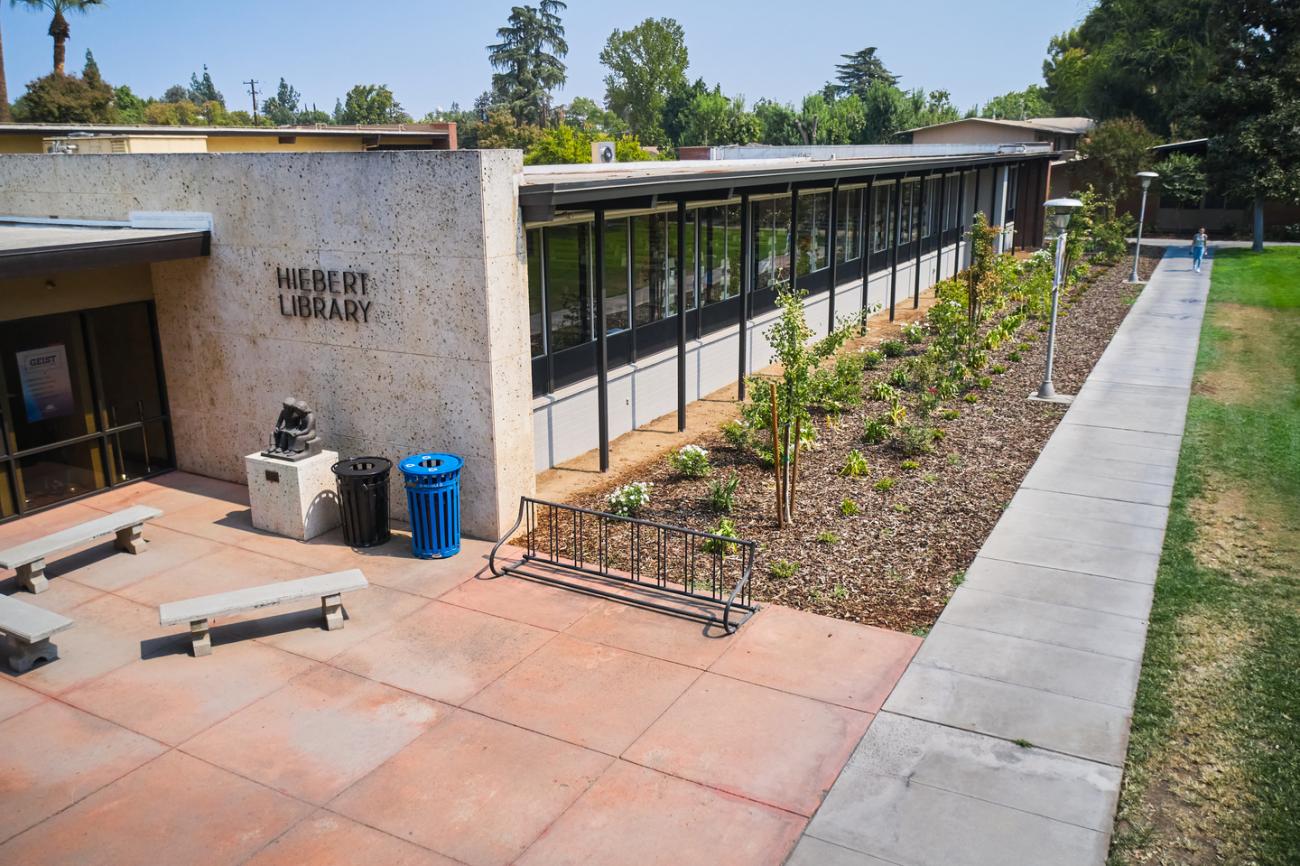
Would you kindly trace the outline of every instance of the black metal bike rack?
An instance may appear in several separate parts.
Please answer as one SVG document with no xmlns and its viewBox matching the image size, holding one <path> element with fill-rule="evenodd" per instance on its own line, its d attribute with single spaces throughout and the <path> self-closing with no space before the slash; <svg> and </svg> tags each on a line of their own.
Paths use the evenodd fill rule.
<svg viewBox="0 0 1300 866">
<path fill-rule="evenodd" d="M 757 546 L 754 542 L 522 496 L 517 520 L 490 552 L 489 565 L 493 576 L 509 574 L 722 627 L 730 635 L 759 609 L 751 597 L 750 582 Z M 523 558 L 508 565 L 498 566 L 499 548 L 518 538 L 522 526 Z M 624 587 L 631 591 L 619 592 L 615 588 Z"/>
</svg>

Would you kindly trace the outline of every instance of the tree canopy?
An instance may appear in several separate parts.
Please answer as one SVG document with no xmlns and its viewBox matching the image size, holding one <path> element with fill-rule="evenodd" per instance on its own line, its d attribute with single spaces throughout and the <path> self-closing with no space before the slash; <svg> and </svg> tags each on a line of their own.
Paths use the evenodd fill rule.
<svg viewBox="0 0 1300 866">
<path fill-rule="evenodd" d="M 629 30 L 615 30 L 610 36 L 600 54 L 600 61 L 609 71 L 605 78 L 607 107 L 621 117 L 641 140 L 659 146 L 668 142 L 662 125 L 662 115 L 669 96 L 677 89 L 685 85 L 688 56 L 683 28 L 672 18 L 653 19 L 648 18 Z"/>
<path fill-rule="evenodd" d="M 868 47 L 854 53 L 841 55 L 844 62 L 836 65 L 836 81 L 828 86 L 833 96 L 838 97 L 853 95 L 864 97 L 870 86 L 878 81 L 891 86 L 897 86 L 899 78 L 888 70 L 881 59 L 876 55 L 877 47 Z"/>
<path fill-rule="evenodd" d="M 385 84 L 358 84 L 350 89 L 342 101 L 336 104 L 335 113 L 335 122 L 346 125 L 408 123 L 413 121 L 396 100 L 393 93 Z"/>
<path fill-rule="evenodd" d="M 553 91 L 566 83 L 566 68 L 562 59 L 567 55 L 568 47 L 559 13 L 568 7 L 560 0 L 542 0 L 538 6 L 514 6 L 506 24 L 497 30 L 498 42 L 488 46 L 490 64 L 498 71 L 492 75 L 492 104 L 507 108 L 518 122 L 545 125 L 549 122 Z"/>
</svg>

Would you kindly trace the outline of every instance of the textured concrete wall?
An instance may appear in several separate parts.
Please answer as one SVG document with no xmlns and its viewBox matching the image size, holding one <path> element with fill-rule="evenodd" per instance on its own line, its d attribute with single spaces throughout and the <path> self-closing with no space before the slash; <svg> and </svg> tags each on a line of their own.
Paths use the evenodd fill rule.
<svg viewBox="0 0 1300 866">
<path fill-rule="evenodd" d="M 512 151 L 411 152 L 359 154 L 191 154 L 48 157 L 7 156 L 0 160 L 0 213 L 122 220 L 130 210 L 212 212 L 214 224 L 211 258 L 154 264 L 153 281 L 180 468 L 243 483 L 242 456 L 263 446 L 283 396 L 300 396 L 315 407 L 326 446 L 347 455 L 374 454 L 396 459 L 421 450 L 445 450 L 464 455 L 463 526 L 470 536 L 493 537 L 512 522 L 519 496 L 533 490 L 531 393 L 524 252 L 517 201 L 520 154 Z M 276 267 L 366 271 L 369 322 L 282 316 Z M 405 498 L 395 478 L 393 504 L 397 516 L 405 516 Z"/>
</svg>

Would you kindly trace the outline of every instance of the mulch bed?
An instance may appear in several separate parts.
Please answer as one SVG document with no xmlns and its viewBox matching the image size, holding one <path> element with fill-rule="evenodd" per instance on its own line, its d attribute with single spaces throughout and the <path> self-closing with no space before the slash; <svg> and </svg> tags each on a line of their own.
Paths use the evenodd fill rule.
<svg viewBox="0 0 1300 866">
<path fill-rule="evenodd" d="M 1025 400 L 1040 382 L 1045 361 L 1046 326 L 1032 320 L 991 355 L 990 365 L 1006 365 L 975 403 L 949 400 L 926 422 L 945 431 L 932 454 L 919 456 L 916 470 L 903 469 L 904 456 L 886 444 L 868 445 L 860 438 L 865 420 L 883 414 L 886 404 L 867 400 L 832 423 L 819 418 L 817 448 L 801 453 L 794 525 L 778 530 L 775 519 L 773 469 L 763 467 L 748 453 L 735 450 L 716 431 L 697 442 L 709 450 L 715 479 L 736 472 L 741 478 L 732 515 L 739 536 L 760 543 L 752 581 L 754 598 L 866 624 L 921 633 L 931 626 L 1064 412 L 1064 407 Z M 1137 293 L 1127 282 L 1132 259 L 1095 272 L 1063 302 L 1058 328 L 1054 380 L 1059 393 L 1076 393 L 1129 309 Z M 654 482 L 652 502 L 638 517 L 711 532 L 721 517 L 707 506 L 708 479 L 679 479 L 660 457 L 626 472 L 569 503 L 605 511 L 607 492 L 631 480 Z M 848 452 L 856 447 L 866 456 L 871 470 L 865 478 L 840 476 Z M 889 360 L 866 373 L 865 386 L 885 378 L 902 359 Z M 799 565 L 792 578 L 774 577 L 769 570 L 779 560 Z M 1154 269 L 1163 251 L 1145 252 L 1140 267 L 1144 279 Z M 861 507 L 859 515 L 843 517 L 839 506 L 847 496 Z M 896 482 L 888 492 L 877 491 L 872 485 L 886 476 Z M 1016 363 L 1007 358 L 1020 342 L 1031 344 Z M 942 420 L 939 412 L 952 407 L 960 411 L 958 419 Z M 910 413 L 916 394 L 904 394 Z M 908 347 L 913 354 L 924 350 L 925 345 Z"/>
</svg>

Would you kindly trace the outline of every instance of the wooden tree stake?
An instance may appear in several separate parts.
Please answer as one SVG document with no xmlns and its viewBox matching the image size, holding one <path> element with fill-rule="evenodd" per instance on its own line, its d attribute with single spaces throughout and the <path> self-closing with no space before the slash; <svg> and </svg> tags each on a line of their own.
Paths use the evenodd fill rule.
<svg viewBox="0 0 1300 866">
<path fill-rule="evenodd" d="M 782 463 L 781 444 L 779 435 L 778 416 L 777 388 L 775 382 L 769 382 L 769 391 L 771 410 L 772 448 L 776 481 L 776 507 L 778 528 L 784 528 L 784 520 L 785 514 L 782 484 Z"/>
</svg>

